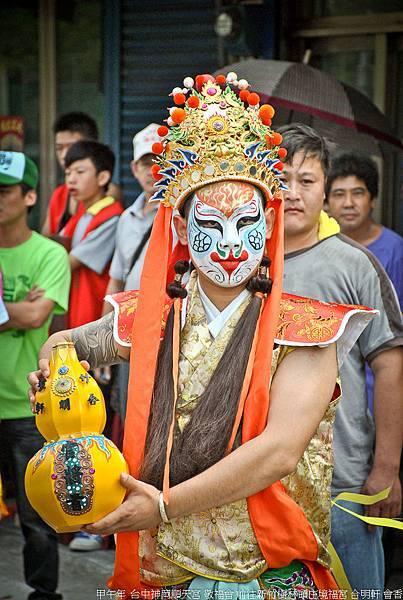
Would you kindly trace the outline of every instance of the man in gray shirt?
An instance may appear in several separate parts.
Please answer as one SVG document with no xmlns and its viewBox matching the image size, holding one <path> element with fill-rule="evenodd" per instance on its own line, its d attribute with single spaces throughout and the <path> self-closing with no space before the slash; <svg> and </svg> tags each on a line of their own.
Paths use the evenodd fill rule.
<svg viewBox="0 0 403 600">
<path fill-rule="evenodd" d="M 137 179 L 143 190 L 133 204 L 123 212 L 118 224 L 115 241 L 115 249 L 109 273 L 110 279 L 106 295 L 111 295 L 126 290 L 140 289 L 140 280 L 144 259 L 147 249 L 153 221 L 159 204 L 149 205 L 148 200 L 155 191 L 153 187 L 154 181 L 151 171 L 155 155 L 152 151 L 153 144 L 161 140 L 157 132 L 158 125 L 152 123 L 133 137 L 133 158 L 131 165 L 133 176 Z M 121 364 L 119 368 L 119 413 L 123 421 L 126 411 L 127 390 L 129 371 L 129 364 Z M 112 309 L 110 303 L 104 303 L 104 314 Z"/>
<path fill-rule="evenodd" d="M 282 175 L 289 189 L 284 192 L 285 208 L 285 257 L 284 290 L 290 293 L 317 298 L 321 300 L 364 305 L 378 309 L 381 314 L 366 328 L 341 368 L 342 400 L 337 413 L 334 431 L 335 464 L 332 491 L 335 496 L 342 491 L 361 492 L 373 495 L 391 486 L 389 498 L 365 509 L 368 516 L 395 517 L 401 513 L 401 488 L 399 477 L 403 419 L 401 397 L 403 386 L 403 331 L 400 311 L 392 284 L 378 261 L 363 247 L 340 234 L 338 224 L 322 211 L 328 162 L 328 153 L 323 139 L 310 128 L 304 125 L 295 124 L 280 128 L 284 146 L 288 152 Z M 334 506 L 332 512 L 332 542 L 341 559 L 352 588 L 359 590 L 384 590 L 384 562 L 380 529 L 373 531 L 365 523 Z M 375 416 L 373 420 L 368 409 L 365 381 L 365 360 L 370 364 L 375 376 Z M 363 512 L 361 505 L 347 503 L 357 512 Z"/>
</svg>

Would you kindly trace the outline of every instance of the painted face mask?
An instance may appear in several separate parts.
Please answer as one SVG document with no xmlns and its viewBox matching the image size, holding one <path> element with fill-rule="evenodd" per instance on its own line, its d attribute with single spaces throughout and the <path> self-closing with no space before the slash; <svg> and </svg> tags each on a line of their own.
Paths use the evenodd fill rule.
<svg viewBox="0 0 403 600">
<path fill-rule="evenodd" d="M 225 287 L 235 287 L 247 281 L 260 263 L 264 252 L 266 232 L 266 222 L 260 194 L 255 187 L 247 183 L 227 181 L 214 183 L 196 192 L 190 210 L 187 227 L 190 255 L 195 266 L 207 277 L 217 285 Z"/>
</svg>

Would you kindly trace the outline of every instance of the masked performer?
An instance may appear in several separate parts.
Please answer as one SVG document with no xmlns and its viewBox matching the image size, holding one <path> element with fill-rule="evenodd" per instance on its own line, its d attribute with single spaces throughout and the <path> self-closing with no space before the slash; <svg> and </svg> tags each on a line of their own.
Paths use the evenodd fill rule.
<svg viewBox="0 0 403 600">
<path fill-rule="evenodd" d="M 108 298 L 116 310 L 97 322 L 53 335 L 41 350 L 40 371 L 30 374 L 32 401 L 39 374 L 47 376 L 51 345 L 62 340 L 74 341 L 80 359 L 88 361 L 93 367 L 130 359 L 129 398 L 125 428 L 124 451 L 132 476 L 121 476 L 129 495 L 117 510 L 86 529 L 93 533 L 118 533 L 115 572 L 109 586 L 132 593 L 181 588 L 197 594 L 226 593 L 229 599 L 266 589 L 274 593 L 338 588 L 329 570 L 329 537 L 332 425 L 339 396 L 336 367 L 375 312 L 361 307 L 323 303 L 282 293 L 283 235 L 281 187 L 281 137 L 270 128 L 273 109 L 268 105 L 259 106 L 259 95 L 247 91 L 248 83 L 231 75 L 214 78 L 207 75 L 184 79 L 184 89 L 175 88 L 168 126 L 160 126 L 161 141 L 152 148 L 159 158 L 153 170 L 157 189 L 153 199 L 160 202 L 144 267 L 140 291 L 127 291 Z M 172 219 L 178 242 L 172 251 Z M 193 271 L 182 279 L 190 258 Z"/>
</svg>

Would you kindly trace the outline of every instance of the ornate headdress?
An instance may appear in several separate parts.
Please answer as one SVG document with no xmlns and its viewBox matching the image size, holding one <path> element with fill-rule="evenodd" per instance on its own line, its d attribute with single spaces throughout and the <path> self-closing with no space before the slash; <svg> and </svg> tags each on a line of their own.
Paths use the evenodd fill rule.
<svg viewBox="0 0 403 600">
<path fill-rule="evenodd" d="M 274 110 L 268 103 L 261 106 L 258 94 L 248 91 L 249 83 L 245 80 L 238 80 L 235 72 L 224 76 L 199 75 L 194 80 L 187 76 L 183 82 L 184 88 L 175 87 L 171 95 L 176 106 L 169 108 L 168 126 L 162 126 L 157 130 L 163 141 L 153 144 L 153 150 L 158 156 L 153 172 L 157 190 L 151 199 L 178 209 L 190 193 L 207 184 L 222 180 L 235 180 L 248 182 L 260 188 L 268 200 L 274 199 L 283 185 L 278 177 L 283 167 L 281 160 L 286 156 L 286 150 L 279 147 L 283 137 L 270 128 Z"/>
</svg>

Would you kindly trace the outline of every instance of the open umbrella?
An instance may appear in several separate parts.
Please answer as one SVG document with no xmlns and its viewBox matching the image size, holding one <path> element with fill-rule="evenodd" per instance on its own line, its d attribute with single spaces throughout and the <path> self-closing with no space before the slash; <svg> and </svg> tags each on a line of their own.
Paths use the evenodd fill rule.
<svg viewBox="0 0 403 600">
<path fill-rule="evenodd" d="M 298 121 L 310 125 L 325 137 L 342 147 L 373 154 L 381 154 L 383 143 L 388 145 L 390 150 L 403 149 L 402 143 L 394 134 L 385 116 L 373 103 L 369 98 L 354 88 L 341 82 L 331 75 L 302 63 L 257 59 L 247 59 L 247 60 L 227 66 L 219 71 L 225 73 L 233 71 L 241 78 L 246 78 L 251 85 L 250 89 L 259 93 L 263 102 L 268 102 L 276 108 L 276 126 Z"/>
</svg>

